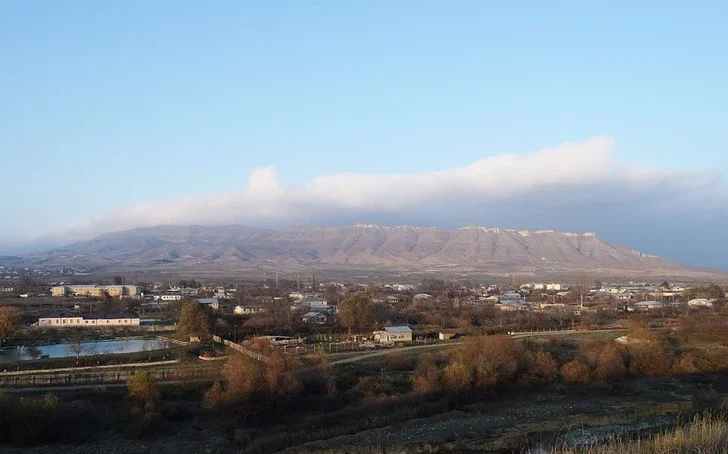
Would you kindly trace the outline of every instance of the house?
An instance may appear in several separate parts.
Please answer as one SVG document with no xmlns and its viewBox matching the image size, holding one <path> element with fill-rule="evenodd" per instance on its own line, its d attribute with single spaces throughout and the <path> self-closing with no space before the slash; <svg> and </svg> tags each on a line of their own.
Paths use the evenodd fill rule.
<svg viewBox="0 0 728 454">
<path fill-rule="evenodd" d="M 163 295 L 155 295 L 154 298 L 155 300 L 168 301 L 166 302 L 173 301 L 178 301 L 182 300 L 182 295 L 180 294 L 165 294 Z"/>
<path fill-rule="evenodd" d="M 530 310 L 531 308 L 525 301 L 521 300 L 508 300 L 496 305 L 497 308 L 503 311 L 517 311 Z"/>
<path fill-rule="evenodd" d="M 631 300 L 633 295 L 630 293 L 619 293 L 611 295 L 618 301 L 629 301 Z"/>
<path fill-rule="evenodd" d="M 426 293 L 421 293 L 414 296 L 414 300 L 428 300 L 433 298 L 433 296 Z"/>
<path fill-rule="evenodd" d="M 407 326 L 396 326 L 392 327 L 385 327 L 384 331 L 375 331 L 373 334 L 374 340 L 384 344 L 390 344 L 399 343 L 412 342 L 412 330 Z"/>
<path fill-rule="evenodd" d="M 665 307 L 664 303 L 656 301 L 641 301 L 643 302 L 634 303 L 633 308 L 637 310 L 647 310 L 660 309 L 664 307 Z"/>
<path fill-rule="evenodd" d="M 196 288 L 182 288 L 180 291 L 181 295 L 193 297 L 198 295 L 200 291 Z"/>
<path fill-rule="evenodd" d="M 523 296 L 519 293 L 515 292 L 505 292 L 499 296 L 501 301 L 512 300 L 521 300 Z"/>
<path fill-rule="evenodd" d="M 11 293 L 15 290 L 14 289 L 13 287 L 2 287 L 1 289 L 0 287 L 0 292 L 5 293 Z"/>
<path fill-rule="evenodd" d="M 304 314 L 301 318 L 302 323 L 313 324 L 317 324 L 321 325 L 329 323 L 333 319 L 329 312 L 321 312 L 311 311 Z"/>
<path fill-rule="evenodd" d="M 128 327 L 140 325 L 140 319 L 137 315 L 128 313 L 95 313 L 81 314 L 73 312 L 58 312 L 39 318 L 37 325 L 41 327 L 48 327 L 59 328 L 72 327 L 70 328 L 81 327 L 104 328 L 111 327 Z"/>
<path fill-rule="evenodd" d="M 557 291 L 557 292 L 561 291 L 568 290 L 569 286 L 567 284 L 559 283 L 550 283 L 546 285 L 546 290 L 549 291 Z"/>
<path fill-rule="evenodd" d="M 195 300 L 199 304 L 205 306 L 210 307 L 214 310 L 218 310 L 219 308 L 219 302 L 218 298 L 199 298 Z"/>
<path fill-rule="evenodd" d="M 455 337 L 455 333 L 440 332 L 438 336 L 439 340 L 450 340 L 454 338 Z"/>
<path fill-rule="evenodd" d="M 264 307 L 252 306 L 243 306 L 239 305 L 234 308 L 234 314 L 239 315 L 246 315 L 265 312 L 268 310 Z"/>
<path fill-rule="evenodd" d="M 716 299 L 696 298 L 698 299 L 693 299 L 687 302 L 687 305 L 691 307 L 712 307 L 713 305 L 717 300 Z"/>
<path fill-rule="evenodd" d="M 312 311 L 319 311 L 326 310 L 331 307 L 326 300 L 320 299 L 305 299 L 299 303 L 299 307 L 305 307 Z"/>
</svg>

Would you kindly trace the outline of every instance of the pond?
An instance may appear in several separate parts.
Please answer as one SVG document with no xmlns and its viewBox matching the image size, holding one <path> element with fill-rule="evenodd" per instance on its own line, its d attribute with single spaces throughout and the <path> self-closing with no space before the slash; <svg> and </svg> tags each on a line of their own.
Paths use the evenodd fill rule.
<svg viewBox="0 0 728 454">
<path fill-rule="evenodd" d="M 171 347 L 168 342 L 158 339 L 124 339 L 120 340 L 62 343 L 30 347 L 16 347 L 0 351 L 0 362 L 11 361 L 19 361 L 42 358 L 59 358 L 97 355 L 130 353 L 165 349 Z"/>
</svg>

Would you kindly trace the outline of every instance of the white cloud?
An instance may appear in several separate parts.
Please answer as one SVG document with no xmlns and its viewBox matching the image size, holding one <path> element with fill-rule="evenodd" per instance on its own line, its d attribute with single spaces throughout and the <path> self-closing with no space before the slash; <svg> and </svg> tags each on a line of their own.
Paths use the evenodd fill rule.
<svg viewBox="0 0 728 454">
<path fill-rule="evenodd" d="M 294 223 L 313 224 L 356 221 L 377 222 L 394 219 L 403 223 L 436 224 L 439 220 L 455 224 L 487 223 L 491 225 L 523 223 L 514 227 L 561 227 L 571 210 L 581 210 L 581 214 L 570 216 L 573 221 L 587 209 L 594 215 L 599 210 L 600 218 L 627 216 L 633 211 L 628 205 L 639 202 L 642 213 L 661 209 L 673 211 L 680 200 L 690 200 L 692 210 L 704 200 L 714 209 L 725 211 L 726 198 L 716 184 L 716 176 L 710 172 L 688 174 L 654 167 L 637 166 L 616 161 L 613 152 L 613 139 L 605 136 L 598 136 L 579 143 L 568 143 L 527 154 L 504 154 L 488 157 L 466 166 L 428 173 L 375 174 L 343 173 L 317 177 L 301 185 L 285 186 L 280 184 L 275 167 L 255 169 L 250 175 L 247 185 L 234 193 L 196 195 L 167 202 L 151 202 L 133 206 L 76 223 L 61 235 L 67 239 L 81 239 L 105 232 L 165 224 L 189 224 L 218 225 L 235 223 L 274 226 Z M 512 212 L 527 209 L 542 217 L 508 216 Z"/>
</svg>

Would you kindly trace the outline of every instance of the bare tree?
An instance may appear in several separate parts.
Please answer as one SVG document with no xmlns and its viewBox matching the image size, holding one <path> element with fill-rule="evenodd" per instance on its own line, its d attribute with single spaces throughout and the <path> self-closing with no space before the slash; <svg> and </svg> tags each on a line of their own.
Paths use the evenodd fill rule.
<svg viewBox="0 0 728 454">
<path fill-rule="evenodd" d="M 66 345 L 66 350 L 73 355 L 78 359 L 82 356 L 87 349 L 87 345 L 83 337 L 80 333 L 77 333 L 69 344 Z"/>
<path fill-rule="evenodd" d="M 584 299 L 585 295 L 589 292 L 590 288 L 590 281 L 588 277 L 584 275 L 582 275 L 575 278 L 571 286 L 571 288 L 575 291 L 579 298 L 580 305 L 580 309 L 583 309 Z"/>
</svg>

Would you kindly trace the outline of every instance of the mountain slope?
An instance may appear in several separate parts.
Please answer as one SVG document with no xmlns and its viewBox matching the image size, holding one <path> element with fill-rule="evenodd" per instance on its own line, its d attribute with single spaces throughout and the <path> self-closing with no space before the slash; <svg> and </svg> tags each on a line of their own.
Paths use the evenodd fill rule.
<svg viewBox="0 0 728 454">
<path fill-rule="evenodd" d="M 495 273 L 513 273 L 587 272 L 616 275 L 667 273 L 671 275 L 690 274 L 709 271 L 677 264 L 662 258 L 641 253 L 605 242 L 593 233 L 576 234 L 546 230 L 515 230 L 487 227 L 464 227 L 453 231 L 435 228 L 403 226 L 394 227 L 358 224 L 345 227 L 308 227 L 294 226 L 276 230 L 239 226 L 212 227 L 194 226 L 162 226 L 101 235 L 91 240 L 72 244 L 66 247 L 23 257 L 31 264 L 87 266 L 97 269 L 131 267 L 208 267 L 231 268 L 248 265 L 265 266 L 313 266 L 344 269 L 378 268 L 416 271 L 456 269 Z"/>
</svg>

